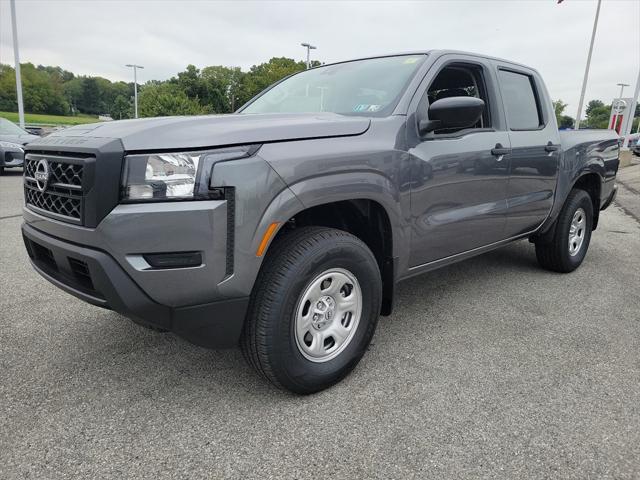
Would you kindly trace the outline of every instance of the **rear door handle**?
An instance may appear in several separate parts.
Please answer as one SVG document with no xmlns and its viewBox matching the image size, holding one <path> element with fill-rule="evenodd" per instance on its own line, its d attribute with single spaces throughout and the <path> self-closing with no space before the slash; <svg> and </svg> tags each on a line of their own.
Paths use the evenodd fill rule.
<svg viewBox="0 0 640 480">
<path fill-rule="evenodd" d="M 511 153 L 511 149 L 503 147 L 501 143 L 497 143 L 493 149 L 492 148 L 491 153 L 492 155 L 500 157 Z"/>
<path fill-rule="evenodd" d="M 547 145 L 545 147 L 545 151 L 548 152 L 553 152 L 558 150 L 559 149 L 559 145 L 554 145 L 550 140 Z"/>
</svg>

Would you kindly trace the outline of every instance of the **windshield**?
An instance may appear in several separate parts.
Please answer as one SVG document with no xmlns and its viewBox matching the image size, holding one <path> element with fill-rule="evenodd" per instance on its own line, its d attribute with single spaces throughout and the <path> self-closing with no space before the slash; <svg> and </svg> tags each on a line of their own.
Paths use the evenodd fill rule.
<svg viewBox="0 0 640 480">
<path fill-rule="evenodd" d="M 325 66 L 305 71 L 288 78 L 267 91 L 243 109 L 240 113 L 287 113 L 310 112 L 330 112 L 342 114 L 382 116 L 390 114 L 407 84 L 419 66 L 424 61 L 425 55 L 403 55 L 354 61 Z"/>
<path fill-rule="evenodd" d="M 28 133 L 10 121 L 0 117 L 0 135 L 24 135 Z"/>
</svg>

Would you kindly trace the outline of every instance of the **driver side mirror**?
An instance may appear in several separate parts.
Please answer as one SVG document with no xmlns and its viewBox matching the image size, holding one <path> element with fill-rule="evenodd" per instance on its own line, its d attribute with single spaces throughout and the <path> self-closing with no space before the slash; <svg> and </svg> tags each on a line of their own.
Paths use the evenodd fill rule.
<svg viewBox="0 0 640 480">
<path fill-rule="evenodd" d="M 460 129 L 470 127 L 476 124 L 481 117 L 485 106 L 484 101 L 475 97 L 450 97 L 437 100 L 429 106 L 426 116 L 424 111 L 418 111 L 418 129 L 421 136 L 434 130 L 455 128 Z"/>
</svg>

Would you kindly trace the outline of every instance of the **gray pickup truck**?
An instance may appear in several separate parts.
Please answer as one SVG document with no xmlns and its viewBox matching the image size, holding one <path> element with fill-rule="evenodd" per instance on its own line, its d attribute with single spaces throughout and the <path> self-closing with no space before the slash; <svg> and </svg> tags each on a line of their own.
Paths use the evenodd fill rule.
<svg viewBox="0 0 640 480">
<path fill-rule="evenodd" d="M 73 127 L 30 143 L 26 148 L 23 238 L 34 268 L 51 283 L 89 303 L 114 310 L 143 325 L 171 331 L 198 345 L 214 348 L 240 346 L 250 364 L 275 385 L 299 393 L 311 393 L 332 386 L 352 370 L 367 349 L 380 315 L 390 315 L 397 282 L 525 238 L 534 244 L 540 266 L 556 272 L 571 272 L 582 263 L 601 212 L 614 200 L 619 148 L 615 131 L 558 132 L 552 104 L 539 73 L 526 66 L 486 56 L 452 51 L 430 51 L 362 59 L 323 66 L 290 76 L 261 93 L 234 114 L 130 120 Z"/>
</svg>

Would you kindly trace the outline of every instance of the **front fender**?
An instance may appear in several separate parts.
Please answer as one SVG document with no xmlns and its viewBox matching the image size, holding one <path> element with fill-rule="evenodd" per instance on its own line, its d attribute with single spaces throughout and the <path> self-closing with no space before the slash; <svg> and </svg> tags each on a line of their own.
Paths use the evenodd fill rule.
<svg viewBox="0 0 640 480">
<path fill-rule="evenodd" d="M 223 297 L 238 297 L 250 295 L 263 259 L 255 254 L 264 233 L 271 222 L 284 222 L 297 211 L 304 207 L 270 165 L 258 155 L 246 159 L 217 163 L 212 174 L 212 185 L 218 187 L 231 187 L 235 188 L 234 203 L 233 226 L 229 226 L 227 242 L 233 242 L 233 273 L 218 284 L 218 296 Z"/>
</svg>

